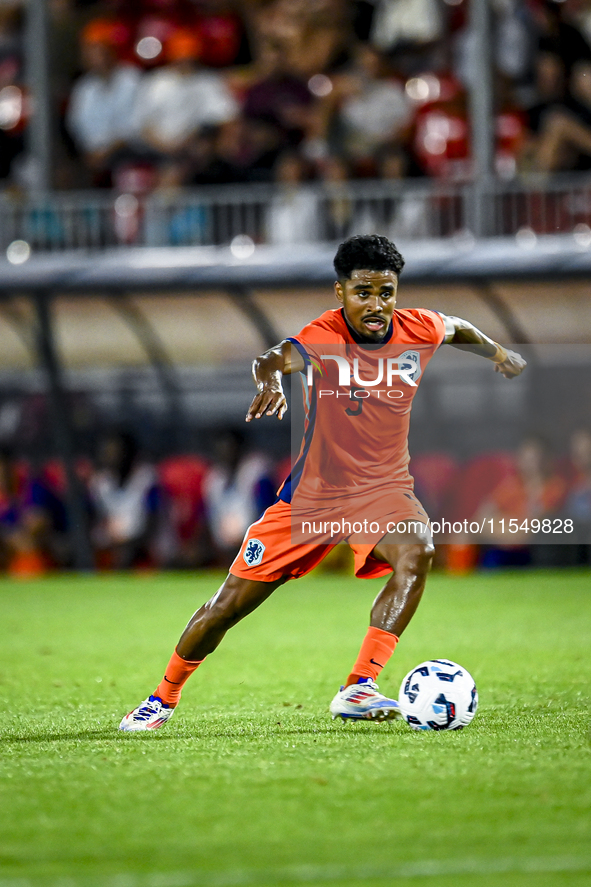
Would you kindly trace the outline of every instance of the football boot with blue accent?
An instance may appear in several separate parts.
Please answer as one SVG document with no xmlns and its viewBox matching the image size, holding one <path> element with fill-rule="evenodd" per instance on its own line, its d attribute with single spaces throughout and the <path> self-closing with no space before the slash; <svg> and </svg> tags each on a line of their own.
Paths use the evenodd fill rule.
<svg viewBox="0 0 591 887">
<path fill-rule="evenodd" d="M 175 708 L 165 704 L 159 697 L 152 695 L 140 704 L 140 705 L 123 718 L 119 726 L 119 730 L 124 731 L 135 731 L 152 730 L 157 729 L 164 725 L 174 714 Z"/>
<path fill-rule="evenodd" d="M 361 678 L 357 683 L 341 688 L 332 701 L 329 708 L 333 719 L 340 717 L 344 720 L 371 720 L 382 721 L 402 717 L 398 702 L 383 695 L 379 691 L 378 685 L 370 678 Z"/>
</svg>

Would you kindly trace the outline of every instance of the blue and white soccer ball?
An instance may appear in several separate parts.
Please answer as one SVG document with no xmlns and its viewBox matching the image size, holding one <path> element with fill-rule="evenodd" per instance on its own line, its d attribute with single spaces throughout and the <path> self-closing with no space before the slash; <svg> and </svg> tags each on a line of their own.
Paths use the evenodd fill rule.
<svg viewBox="0 0 591 887">
<path fill-rule="evenodd" d="M 398 700 L 403 717 L 414 730 L 452 730 L 461 729 L 469 724 L 475 715 L 478 703 L 478 695 L 474 680 L 467 670 L 456 663 L 442 659 L 423 662 L 410 671 L 402 681 Z"/>
</svg>

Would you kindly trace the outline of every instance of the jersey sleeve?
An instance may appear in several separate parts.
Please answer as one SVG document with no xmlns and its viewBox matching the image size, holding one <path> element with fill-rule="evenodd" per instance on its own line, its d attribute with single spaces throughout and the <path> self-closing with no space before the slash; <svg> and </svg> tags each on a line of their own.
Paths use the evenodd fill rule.
<svg viewBox="0 0 591 887">
<path fill-rule="evenodd" d="M 301 355 L 307 368 L 311 360 L 320 360 L 326 346 L 345 342 L 344 338 L 338 327 L 338 319 L 334 316 L 334 312 L 330 311 L 305 326 L 296 336 L 287 338 Z"/>
<path fill-rule="evenodd" d="M 310 364 L 310 356 L 304 344 L 296 337 L 287 337 L 287 341 L 288 341 L 297 349 L 304 361 L 305 367 L 306 369 Z"/>
<path fill-rule="evenodd" d="M 438 346 L 444 342 L 446 337 L 446 325 L 444 317 L 441 313 L 427 309 L 411 309 L 404 313 L 409 316 L 404 318 L 406 327 L 407 323 L 409 330 L 417 344 L 434 344 Z"/>
</svg>

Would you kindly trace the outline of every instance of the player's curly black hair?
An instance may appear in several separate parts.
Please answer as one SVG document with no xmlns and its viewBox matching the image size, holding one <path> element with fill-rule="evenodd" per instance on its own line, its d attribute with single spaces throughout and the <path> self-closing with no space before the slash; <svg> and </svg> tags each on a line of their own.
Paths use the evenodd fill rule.
<svg viewBox="0 0 591 887">
<path fill-rule="evenodd" d="M 375 235 L 356 235 L 341 243 L 334 258 L 334 266 L 338 280 L 350 279 L 352 272 L 358 269 L 365 269 L 375 271 L 392 270 L 399 276 L 405 263 L 403 258 L 393 243 L 384 236 Z"/>
</svg>

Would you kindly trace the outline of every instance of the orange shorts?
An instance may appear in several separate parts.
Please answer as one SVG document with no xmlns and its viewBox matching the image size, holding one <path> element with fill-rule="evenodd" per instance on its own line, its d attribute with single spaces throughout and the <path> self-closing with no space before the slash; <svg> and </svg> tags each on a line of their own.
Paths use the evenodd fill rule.
<svg viewBox="0 0 591 887">
<path fill-rule="evenodd" d="M 242 578 L 271 582 L 285 577 L 297 578 L 308 573 L 322 561 L 336 545 L 325 542 L 312 539 L 309 543 L 292 540 L 292 505 L 279 499 L 263 513 L 261 518 L 249 527 L 237 556 L 230 568 L 232 574 Z M 380 529 L 373 534 L 367 532 L 362 535 L 363 541 L 357 541 L 353 535 L 344 539 L 354 552 L 355 577 L 372 578 L 388 575 L 392 570 L 391 566 L 373 556 L 373 549 L 388 531 L 387 526 L 389 522 L 419 521 L 426 524 L 428 517 L 409 487 L 401 488 L 391 504 L 393 510 L 380 521 Z"/>
</svg>

